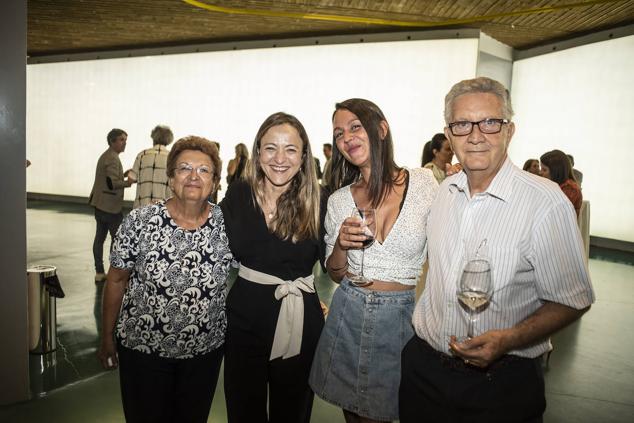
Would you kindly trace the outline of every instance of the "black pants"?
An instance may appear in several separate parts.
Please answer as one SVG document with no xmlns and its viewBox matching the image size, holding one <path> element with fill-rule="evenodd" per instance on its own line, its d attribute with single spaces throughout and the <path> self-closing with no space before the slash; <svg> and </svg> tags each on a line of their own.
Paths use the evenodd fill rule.
<svg viewBox="0 0 634 423">
<path fill-rule="evenodd" d="M 228 325 L 225 347 L 224 376 L 224 385 L 229 423 L 309 423 L 311 414 L 314 394 L 307 383 L 317 342 L 324 324 L 324 320 L 317 295 L 304 293 L 304 322 L 301 351 L 299 355 L 286 359 L 269 360 L 280 304 L 274 297 L 275 286 L 257 284 L 238 278 L 231 290 L 227 299 L 227 309 Z"/>
<path fill-rule="evenodd" d="M 402 371 L 399 395 L 399 411 L 401 423 L 418 422 L 449 422 L 453 423 L 466 422 L 541 422 L 546 405 L 545 400 L 543 374 L 539 360 L 522 358 L 514 356 L 505 356 L 486 370 L 465 365 L 461 360 L 439 353 L 426 342 L 415 335 L 406 345 L 402 353 Z"/>
<path fill-rule="evenodd" d="M 96 273 L 104 273 L 103 252 L 103 245 L 109 231 L 111 238 L 111 242 L 113 241 L 117 230 L 123 218 L 122 213 L 113 214 L 95 208 L 96 232 L 93 244 L 93 253 Z"/>
<path fill-rule="evenodd" d="M 223 353 L 222 347 L 204 355 L 186 359 L 169 359 L 143 353 L 119 346 L 118 350 L 121 394 L 125 418 L 128 423 L 146 422 L 151 423 L 203 423 L 207 421 L 219 374 Z"/>
</svg>

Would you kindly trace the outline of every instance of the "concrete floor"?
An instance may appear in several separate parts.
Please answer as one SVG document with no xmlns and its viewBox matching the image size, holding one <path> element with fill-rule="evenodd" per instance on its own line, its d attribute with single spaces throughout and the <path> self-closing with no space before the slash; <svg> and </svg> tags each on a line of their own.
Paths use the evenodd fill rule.
<svg viewBox="0 0 634 423">
<path fill-rule="evenodd" d="M 58 333 L 58 351 L 44 355 L 30 355 L 32 400 L 0 408 L 0 422 L 120 422 L 124 420 L 121 408 L 117 372 L 103 372 L 95 356 L 99 323 L 99 311 L 102 286 L 95 284 L 91 250 L 94 231 L 94 219 L 88 206 L 35 201 L 30 201 L 27 211 L 28 264 L 51 264 L 56 266 L 66 297 L 57 301 Z M 634 422 L 634 363 L 632 359 L 634 346 L 631 329 L 634 325 L 634 258 L 630 255 L 592 249 L 590 269 L 597 298 L 595 305 L 581 320 L 555 336 L 553 340 L 555 348 L 545 375 L 548 406 L 545 417 L 545 422 Z M 340 410 L 316 398 L 312 418 L 313 422 L 339 423 L 344 421 Z M 208 422 L 226 422 L 221 375 Z M 336 285 L 318 270 L 316 284 L 321 299 L 328 304 Z"/>
</svg>

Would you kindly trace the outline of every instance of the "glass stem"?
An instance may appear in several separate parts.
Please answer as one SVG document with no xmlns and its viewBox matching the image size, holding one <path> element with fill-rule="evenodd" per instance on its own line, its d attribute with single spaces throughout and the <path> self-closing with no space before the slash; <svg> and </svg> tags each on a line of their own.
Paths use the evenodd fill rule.
<svg viewBox="0 0 634 423">
<path fill-rule="evenodd" d="M 360 272 L 362 279 L 364 276 L 364 254 L 365 248 L 363 248 L 362 251 L 362 259 L 360 268 Z"/>
<path fill-rule="evenodd" d="M 473 311 L 469 310 L 468 314 L 469 314 L 467 338 L 470 339 L 474 337 L 474 322 L 475 320 Z"/>
</svg>

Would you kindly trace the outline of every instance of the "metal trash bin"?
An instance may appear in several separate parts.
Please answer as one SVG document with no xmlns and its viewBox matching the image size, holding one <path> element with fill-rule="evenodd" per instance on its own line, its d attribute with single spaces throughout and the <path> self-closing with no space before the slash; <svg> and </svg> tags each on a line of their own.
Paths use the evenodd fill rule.
<svg viewBox="0 0 634 423">
<path fill-rule="evenodd" d="M 56 267 L 48 265 L 39 265 L 27 268 L 28 292 L 28 312 L 29 334 L 29 349 L 31 353 L 40 354 L 44 354 L 56 350 L 57 346 L 56 317 L 56 298 L 64 298 L 64 294 L 56 274 Z"/>
</svg>

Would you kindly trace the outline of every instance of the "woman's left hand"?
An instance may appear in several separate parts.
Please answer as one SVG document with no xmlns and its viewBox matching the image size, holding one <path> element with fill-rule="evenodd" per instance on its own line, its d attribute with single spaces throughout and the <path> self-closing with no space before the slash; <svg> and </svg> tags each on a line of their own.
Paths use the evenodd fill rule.
<svg viewBox="0 0 634 423">
<path fill-rule="evenodd" d="M 447 176 L 451 176 L 458 173 L 462 171 L 463 167 L 460 163 L 457 163 L 452 165 L 448 163 L 445 166 L 446 177 Z"/>
</svg>

